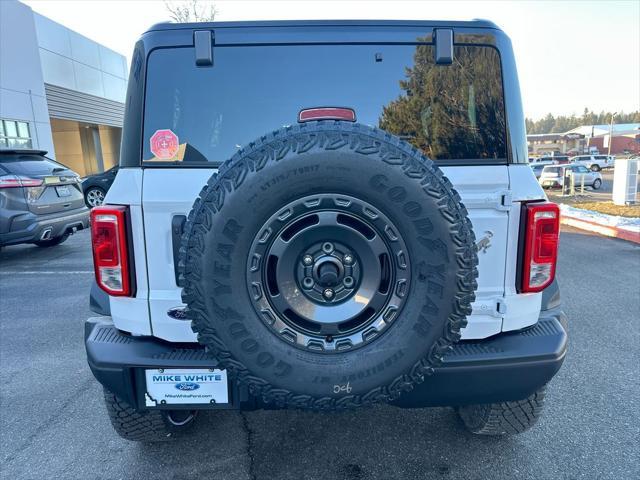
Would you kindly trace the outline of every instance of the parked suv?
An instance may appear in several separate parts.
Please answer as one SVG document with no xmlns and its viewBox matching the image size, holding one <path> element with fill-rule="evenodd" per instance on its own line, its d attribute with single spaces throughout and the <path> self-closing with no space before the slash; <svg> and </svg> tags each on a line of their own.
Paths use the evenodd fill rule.
<svg viewBox="0 0 640 480">
<path fill-rule="evenodd" d="M 46 157 L 46 151 L 36 150 L 18 150 L 0 149 L 0 246 L 24 243 L 32 243 L 41 247 L 53 246 L 63 242 L 76 231 L 88 227 L 89 215 L 85 206 L 77 174 L 65 166 Z"/>
<path fill-rule="evenodd" d="M 571 163 L 574 163 L 582 165 L 591 170 L 597 172 L 605 168 L 613 168 L 615 161 L 615 157 L 607 155 L 578 155 L 570 159 Z"/>
<path fill-rule="evenodd" d="M 87 207 L 92 208 L 103 204 L 106 193 L 108 191 L 116 177 L 119 168 L 117 165 L 103 172 L 85 177 L 81 181 L 82 189 Z"/>
<path fill-rule="evenodd" d="M 84 329 L 89 366 L 101 384 L 112 427 L 124 438 L 141 441 L 164 440 L 182 433 L 197 421 L 197 412 L 285 408 L 336 411 L 386 403 L 405 408 L 454 406 L 470 432 L 492 435 L 523 432 L 534 424 L 542 411 L 545 388 L 563 363 L 568 339 L 555 276 L 559 223 L 558 206 L 548 202 L 527 161 L 527 142 L 513 51 L 508 37 L 491 22 L 298 21 L 183 24 L 159 24 L 145 33 L 135 47 L 128 88 L 120 170 L 101 207 L 92 209 L 92 233 L 96 281 L 91 294 L 91 308 L 102 316 L 88 319 Z"/>
<path fill-rule="evenodd" d="M 570 165 L 560 165 L 544 166 L 538 178 L 540 185 L 544 188 L 558 188 L 562 187 L 564 182 L 566 187 L 570 187 L 570 182 L 573 182 L 574 188 L 579 188 L 584 185 L 598 191 L 602 184 L 602 176 L 599 172 L 595 172 L 587 169 L 584 165 L 576 164 Z M 567 181 L 562 180 L 566 177 Z"/>
</svg>

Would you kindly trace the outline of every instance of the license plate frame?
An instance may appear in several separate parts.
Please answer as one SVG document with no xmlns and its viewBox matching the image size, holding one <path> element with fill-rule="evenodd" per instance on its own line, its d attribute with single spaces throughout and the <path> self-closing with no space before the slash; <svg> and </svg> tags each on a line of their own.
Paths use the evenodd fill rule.
<svg viewBox="0 0 640 480">
<path fill-rule="evenodd" d="M 64 185 L 62 186 L 57 186 L 55 187 L 56 193 L 59 197 L 67 197 L 71 196 L 71 191 L 69 186 Z"/>
<path fill-rule="evenodd" d="M 140 373 L 142 388 L 142 402 L 146 409 L 222 408 L 230 408 L 232 404 L 232 398 L 229 380 L 226 370 L 210 368 L 172 368 L 168 369 L 156 368 L 145 368 Z"/>
</svg>

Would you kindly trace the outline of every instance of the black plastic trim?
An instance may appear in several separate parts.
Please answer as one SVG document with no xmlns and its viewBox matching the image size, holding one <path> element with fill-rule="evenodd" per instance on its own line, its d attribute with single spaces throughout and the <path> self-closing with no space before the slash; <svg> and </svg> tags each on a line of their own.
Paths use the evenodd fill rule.
<svg viewBox="0 0 640 480">
<path fill-rule="evenodd" d="M 196 30 L 194 33 L 195 61 L 196 66 L 201 67 L 206 67 L 213 66 L 213 32 L 208 30 Z"/>
<path fill-rule="evenodd" d="M 442 367 L 436 368 L 435 373 L 392 404 L 406 408 L 418 408 L 436 406 L 458 406 L 521 400 L 530 396 L 550 381 L 560 368 L 566 355 L 567 345 L 566 316 L 559 310 L 544 312 L 534 327 L 518 332 L 504 333 L 485 340 L 475 341 L 463 341 L 454 346 L 453 351 L 444 358 Z"/>
<path fill-rule="evenodd" d="M 523 331 L 500 334 L 489 339 L 473 341 L 463 341 L 455 345 L 432 376 L 426 377 L 424 382 L 392 404 L 404 408 L 436 406 L 450 406 L 520 400 L 529 396 L 551 380 L 563 363 L 567 348 L 566 317 L 560 309 L 543 311 L 536 325 Z M 145 368 L 215 368 L 218 362 L 198 344 L 173 344 L 151 337 L 136 337 L 121 332 L 115 328 L 109 317 L 87 319 L 85 326 L 85 342 L 89 366 L 98 381 L 121 398 L 140 409 L 146 409 L 141 401 L 141 371 Z M 232 404 L 212 406 L 215 408 L 232 408 L 246 410 L 279 408 L 251 396 L 241 386 L 231 383 L 230 392 Z"/>
<path fill-rule="evenodd" d="M 105 291 L 100 288 L 94 278 L 91 286 L 90 295 L 90 309 L 91 311 L 100 315 L 109 316 L 111 315 L 110 309 L 110 305 L 109 296 Z"/>
<path fill-rule="evenodd" d="M 453 29 L 434 29 L 435 47 L 435 60 L 436 64 L 440 64 L 447 65 L 453 62 L 454 49 L 453 46 Z"/>
<path fill-rule="evenodd" d="M 546 288 L 542 291 L 541 310 L 546 311 L 556 309 L 560 307 L 561 303 L 561 299 L 559 286 L 556 278 L 554 278 L 553 282 Z"/>
<path fill-rule="evenodd" d="M 182 235 L 184 230 L 184 226 L 187 218 L 185 215 L 176 215 L 172 218 L 171 227 L 172 247 L 174 270 L 176 285 L 179 286 L 179 253 L 181 242 Z"/>
</svg>

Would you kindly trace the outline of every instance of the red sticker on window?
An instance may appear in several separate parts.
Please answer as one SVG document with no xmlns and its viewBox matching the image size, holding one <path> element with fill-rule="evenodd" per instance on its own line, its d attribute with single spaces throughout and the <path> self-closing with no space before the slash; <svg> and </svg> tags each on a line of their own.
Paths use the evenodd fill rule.
<svg viewBox="0 0 640 480">
<path fill-rule="evenodd" d="M 155 132 L 150 139 L 150 147 L 151 151 L 155 156 L 156 158 L 165 160 L 174 158 L 178 152 L 179 146 L 178 136 L 175 133 L 168 129 L 162 129 Z"/>
</svg>

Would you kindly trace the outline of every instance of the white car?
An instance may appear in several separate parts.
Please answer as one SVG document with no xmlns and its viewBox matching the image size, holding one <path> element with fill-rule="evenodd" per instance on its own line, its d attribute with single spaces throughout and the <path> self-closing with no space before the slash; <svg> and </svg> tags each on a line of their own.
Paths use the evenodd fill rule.
<svg viewBox="0 0 640 480">
<path fill-rule="evenodd" d="M 605 168 L 613 168 L 615 160 L 615 156 L 605 155 L 578 155 L 570 159 L 571 163 L 579 164 L 584 166 L 592 171 L 597 172 Z"/>
<path fill-rule="evenodd" d="M 563 184 L 563 178 L 566 176 L 573 177 L 575 188 L 579 188 L 583 184 L 596 190 L 600 188 L 602 184 L 602 177 L 600 173 L 587 169 L 586 165 L 572 164 L 570 165 L 553 165 L 544 167 L 538 179 L 540 185 L 544 188 L 560 188 Z"/>
<path fill-rule="evenodd" d="M 530 163 L 530 166 L 537 180 L 538 179 L 539 179 L 541 175 L 544 168 L 548 165 L 554 165 L 551 163 Z"/>
</svg>

